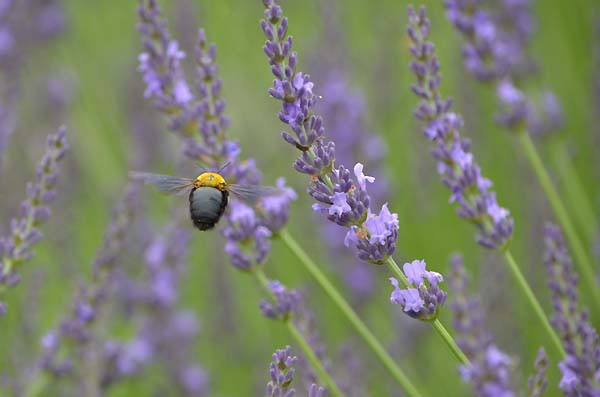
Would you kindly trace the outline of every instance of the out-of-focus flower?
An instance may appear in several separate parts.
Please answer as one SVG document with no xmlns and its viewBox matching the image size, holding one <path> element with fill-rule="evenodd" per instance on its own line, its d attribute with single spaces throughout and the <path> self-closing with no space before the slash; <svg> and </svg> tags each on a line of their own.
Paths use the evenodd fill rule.
<svg viewBox="0 0 600 397">
<path fill-rule="evenodd" d="M 484 314 L 477 297 L 468 296 L 468 279 L 461 257 L 457 255 L 451 259 L 452 271 L 449 279 L 450 288 L 454 298 L 451 303 L 451 307 L 454 314 L 454 325 L 457 332 L 457 343 L 469 358 L 472 365 L 460 365 L 459 370 L 463 380 L 472 386 L 478 397 L 493 397 L 498 396 L 509 397 L 516 396 L 510 381 L 511 371 L 514 365 L 512 359 L 498 348 L 493 342 L 492 338 L 485 328 L 484 321 Z"/>
<path fill-rule="evenodd" d="M 445 0 L 445 6 L 448 19 L 462 35 L 465 41 L 463 48 L 464 67 L 479 81 L 496 83 L 497 96 L 502 108 L 501 112 L 496 118 L 499 123 L 510 129 L 517 130 L 523 125 L 531 132 L 535 134 L 547 133 L 561 128 L 563 124 L 562 110 L 555 95 L 548 90 L 542 91 L 537 99 L 524 93 L 516 84 L 536 71 L 535 63 L 526 51 L 534 29 L 531 0 L 505 0 L 494 2 L 485 2 L 481 0 Z"/>
<path fill-rule="evenodd" d="M 10 225 L 10 231 L 8 236 L 0 238 L 0 293 L 5 292 L 7 288 L 11 287 L 19 283 L 20 277 L 17 272 L 18 267 L 34 255 L 32 248 L 42 237 L 41 227 L 50 217 L 50 204 L 55 198 L 57 194 L 57 184 L 59 176 L 58 163 L 64 156 L 68 148 L 65 128 L 60 128 L 57 132 L 48 136 L 46 151 L 36 170 L 36 182 L 27 184 L 27 197 L 21 204 L 20 216 L 12 219 Z M 0 302 L 0 316 L 5 310 L 4 304 Z"/>
<path fill-rule="evenodd" d="M 42 341 L 43 352 L 39 364 L 40 369 L 53 376 L 57 381 L 67 376 L 84 376 L 82 372 L 87 368 L 87 359 L 94 359 L 88 350 L 95 346 L 93 331 L 94 323 L 100 316 L 110 291 L 114 284 L 114 277 L 118 269 L 119 259 L 123 252 L 126 242 L 127 233 L 138 205 L 138 196 L 137 191 L 132 185 L 126 188 L 124 196 L 117 204 L 105 234 L 104 241 L 98 252 L 92 267 L 92 279 L 86 283 L 82 283 L 72 303 L 70 312 L 65 316 L 57 327 L 46 334 Z"/>
<path fill-rule="evenodd" d="M 424 260 L 416 260 L 412 262 L 404 264 L 403 269 L 405 275 L 412 287 L 401 289 L 398 280 L 392 277 L 390 281 L 395 288 L 391 295 L 390 300 L 392 303 L 400 305 L 405 313 L 411 317 L 426 321 L 433 321 L 438 318 L 439 308 L 446 302 L 447 294 L 439 288 L 438 283 L 443 281 L 442 274 L 425 270 L 426 264 Z"/>
<path fill-rule="evenodd" d="M 477 242 L 488 249 L 505 249 L 512 238 L 513 220 L 510 216 L 509 211 L 499 206 L 495 193 L 491 191 L 492 181 L 482 176 L 481 170 L 470 150 L 470 140 L 460 137 L 460 130 L 463 126 L 462 118 L 457 114 L 450 112 L 451 101 L 442 97 L 439 89 L 441 81 L 440 65 L 435 53 L 434 45 L 427 41 L 430 26 L 423 6 L 417 13 L 409 6 L 409 19 L 408 34 L 412 42 L 410 51 L 414 58 L 409 67 L 417 78 L 417 83 L 411 87 L 413 91 L 421 100 L 414 115 L 424 122 L 424 135 L 436 144 L 436 148 L 431 152 L 438 162 L 437 168 L 443 183 L 451 190 L 450 202 L 457 204 L 456 213 L 475 225 L 479 231 Z M 506 96 L 515 96 L 516 94 L 507 92 Z"/>
<path fill-rule="evenodd" d="M 535 371 L 533 375 L 529 378 L 528 382 L 529 392 L 529 396 L 534 397 L 541 397 L 546 389 L 548 382 L 546 377 L 546 373 L 548 365 L 548 358 L 543 348 L 540 348 L 537 357 L 535 361 Z"/>
<path fill-rule="evenodd" d="M 560 229 L 556 225 L 548 224 L 545 230 L 545 264 L 549 275 L 548 282 L 551 292 L 552 303 L 555 313 L 551 321 L 562 340 L 567 356 L 559 365 L 562 375 L 559 386 L 567 396 L 572 397 L 584 395 L 594 396 L 600 394 L 600 349 L 597 332 L 590 322 L 588 312 L 580 308 L 578 300 L 577 282 L 578 276 L 575 271 L 563 237 Z"/>
<path fill-rule="evenodd" d="M 265 300 L 260 303 L 260 308 L 263 315 L 269 318 L 284 321 L 288 321 L 292 313 L 298 310 L 301 300 L 300 294 L 295 290 L 289 290 L 283 285 L 278 280 L 270 282 L 269 287 L 275 299 L 275 304 Z"/>
</svg>

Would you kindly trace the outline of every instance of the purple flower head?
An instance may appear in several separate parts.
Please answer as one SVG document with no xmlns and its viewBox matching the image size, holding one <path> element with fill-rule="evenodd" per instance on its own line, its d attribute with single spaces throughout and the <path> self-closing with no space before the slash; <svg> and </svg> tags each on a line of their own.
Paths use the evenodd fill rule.
<svg viewBox="0 0 600 397">
<path fill-rule="evenodd" d="M 348 231 L 345 238 L 344 243 L 347 247 L 353 247 L 357 252 L 357 257 L 364 261 L 376 264 L 383 264 L 395 251 L 399 225 L 397 214 L 390 212 L 386 204 L 383 205 L 379 214 L 372 214 L 369 209 L 366 220 L 363 223 L 362 229 L 357 226 L 352 226 Z"/>
<path fill-rule="evenodd" d="M 253 266 L 263 264 L 270 250 L 271 244 L 269 239 L 272 234 L 268 228 L 262 225 L 254 210 L 245 204 L 234 200 L 230 205 L 229 225 L 221 231 L 227 240 L 225 248 L 226 253 L 230 256 L 231 263 L 240 270 L 249 271 Z"/>
<path fill-rule="evenodd" d="M 261 200 L 262 210 L 262 219 L 263 223 L 272 233 L 276 233 L 285 227 L 289 218 L 290 207 L 291 201 L 297 200 L 297 194 L 293 189 L 285 185 L 285 178 L 278 178 L 276 185 L 279 191 L 277 194 L 265 197 Z"/>
<path fill-rule="evenodd" d="M 282 284 L 278 281 L 274 280 L 268 285 L 274 297 L 275 302 L 273 303 L 266 300 L 261 301 L 260 308 L 263 315 L 269 318 L 277 320 L 286 321 L 289 319 L 293 312 L 297 311 L 301 301 L 301 297 L 297 290 L 289 290 Z"/>
<path fill-rule="evenodd" d="M 512 236 L 513 220 L 509 215 L 509 211 L 499 206 L 494 192 L 490 191 L 492 183 L 481 175 L 481 171 L 470 151 L 470 140 L 460 137 L 460 130 L 463 126 L 462 117 L 450 111 L 452 101 L 443 99 L 439 90 L 441 81 L 440 66 L 434 50 L 434 45 L 426 40 L 430 29 L 423 6 L 417 13 L 409 6 L 409 19 L 408 34 L 412 42 L 411 51 L 414 59 L 410 66 L 417 79 L 417 84 L 412 86 L 412 90 L 421 100 L 414 115 L 424 123 L 423 133 L 437 145 L 431 153 L 438 162 L 437 168 L 443 183 L 451 190 L 450 202 L 455 203 L 458 215 L 473 223 L 479 230 L 477 242 L 486 248 L 503 250 L 507 247 Z M 508 98 L 515 95 L 507 93 Z"/>
<path fill-rule="evenodd" d="M 57 195 L 57 186 L 59 174 L 58 163 L 64 156 L 68 148 L 65 128 L 60 128 L 57 132 L 48 136 L 46 151 L 37 168 L 35 182 L 27 185 L 27 197 L 21 204 L 21 212 L 20 216 L 12 219 L 10 223 L 10 230 L 8 236 L 0 237 L 0 293 L 4 292 L 5 288 L 14 286 L 19 283 L 20 277 L 16 272 L 16 268 L 35 254 L 32 248 L 42 237 L 40 228 L 48 219 L 50 215 L 50 205 Z"/>
<path fill-rule="evenodd" d="M 271 96 L 280 101 L 282 107 L 279 113 L 279 119 L 288 126 L 291 132 L 283 132 L 282 136 L 285 141 L 299 150 L 300 154 L 293 166 L 299 172 L 310 176 L 311 182 L 308 192 L 316 202 L 313 206 L 315 212 L 322 214 L 330 221 L 350 229 L 345 240 L 347 246 L 355 246 L 359 259 L 374 263 L 382 263 L 394 252 L 397 236 L 397 216 L 391 214 L 385 205 L 379 215 L 372 214 L 370 210 L 370 198 L 366 185 L 374 183 L 374 178 L 363 173 L 363 164 L 359 163 L 353 167 L 353 172 L 344 165 L 337 165 L 335 144 L 326 137 L 322 119 L 313 113 L 316 102 L 315 87 L 308 75 L 296 70 L 298 54 L 292 51 L 292 38 L 287 34 L 288 20 L 283 15 L 281 7 L 274 0 L 265 0 L 265 17 L 260 23 L 267 40 L 263 48 L 275 79 L 272 87 L 269 91 Z"/>
<path fill-rule="evenodd" d="M 295 390 L 291 386 L 295 372 L 293 365 L 297 362 L 297 357 L 291 355 L 291 348 L 287 345 L 285 349 L 277 350 L 272 356 L 272 360 L 269 366 L 270 380 L 266 387 L 266 395 L 269 397 L 293 397 Z"/>
<path fill-rule="evenodd" d="M 406 288 L 400 288 L 398 280 L 393 277 L 389 279 L 394 288 L 390 298 L 391 303 L 400 305 L 405 313 L 411 317 L 419 319 L 423 321 L 434 321 L 439 316 L 439 308 L 446 302 L 447 294 L 438 287 L 438 283 L 443 281 L 442 275 L 438 273 L 425 270 L 425 261 L 421 260 L 416 260 L 412 262 L 404 264 L 403 269 L 409 284 Z"/>
<path fill-rule="evenodd" d="M 551 321 L 562 340 L 567 356 L 559 365 L 562 374 L 562 378 L 559 386 L 567 396 L 589 395 L 593 396 L 600 395 L 600 380 L 598 376 L 600 372 L 600 349 L 597 332 L 590 322 L 587 310 L 582 310 L 579 304 L 577 286 L 578 277 L 575 271 L 561 231 L 556 225 L 548 224 L 545 230 L 545 264 L 549 275 L 548 282 L 551 292 L 552 303 L 555 313 Z"/>
<path fill-rule="evenodd" d="M 493 342 L 491 335 L 487 332 L 484 322 L 484 312 L 480 305 L 480 300 L 475 296 L 468 296 L 468 279 L 461 256 L 457 255 L 451 259 L 452 271 L 449 278 L 449 285 L 454 297 L 451 306 L 454 316 L 454 326 L 457 332 L 457 343 L 469 358 L 472 366 L 461 365 L 459 369 L 462 379 L 472 386 L 477 396 L 486 397 L 513 397 L 517 395 L 512 388 L 510 378 L 511 372 L 514 365 L 512 359 L 498 348 Z"/>
</svg>

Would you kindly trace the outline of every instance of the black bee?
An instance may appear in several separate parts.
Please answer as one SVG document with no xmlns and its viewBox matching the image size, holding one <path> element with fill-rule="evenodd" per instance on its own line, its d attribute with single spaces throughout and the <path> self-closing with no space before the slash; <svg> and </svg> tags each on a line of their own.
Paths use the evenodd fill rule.
<svg viewBox="0 0 600 397">
<path fill-rule="evenodd" d="M 195 179 L 182 178 L 172 176 L 138 172 L 131 172 L 130 177 L 135 180 L 141 180 L 145 183 L 153 185 L 162 193 L 178 195 L 190 189 L 188 196 L 191 220 L 198 229 L 203 231 L 211 229 L 217 224 L 227 207 L 230 193 L 253 206 L 261 197 L 278 194 L 279 190 L 273 187 L 246 185 L 228 184 L 218 172 L 204 172 Z"/>
</svg>

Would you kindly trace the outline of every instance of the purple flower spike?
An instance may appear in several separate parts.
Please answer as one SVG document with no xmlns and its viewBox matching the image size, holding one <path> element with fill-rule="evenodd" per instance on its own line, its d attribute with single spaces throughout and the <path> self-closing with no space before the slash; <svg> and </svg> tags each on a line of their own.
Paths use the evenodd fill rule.
<svg viewBox="0 0 600 397">
<path fill-rule="evenodd" d="M 450 278 L 450 288 L 454 297 L 451 306 L 454 316 L 454 325 L 458 335 L 457 342 L 459 346 L 471 360 L 471 366 L 461 365 L 459 369 L 462 379 L 472 386 L 477 396 L 484 397 L 512 397 L 517 396 L 511 386 L 510 375 L 514 364 L 511 358 L 500 350 L 493 342 L 492 338 L 485 328 L 483 310 L 480 305 L 478 297 L 468 295 L 468 279 L 461 256 L 457 255 L 451 259 L 452 270 Z"/>
<path fill-rule="evenodd" d="M 567 396 L 587 395 L 591 396 L 600 395 L 600 380 L 598 376 L 600 372 L 600 349 L 597 332 L 590 322 L 588 312 L 579 307 L 577 285 L 578 277 L 575 271 L 561 231 L 556 225 L 548 224 L 545 231 L 545 264 L 549 275 L 548 284 L 550 288 L 553 307 L 555 312 L 552 322 L 562 340 L 567 356 L 559 365 L 562 375 L 559 386 Z"/>
<path fill-rule="evenodd" d="M 263 47 L 275 79 L 272 87 L 269 91 L 270 95 L 281 102 L 282 107 L 279 113 L 279 118 L 292 132 L 282 132 L 283 139 L 301 152 L 292 166 L 298 171 L 311 177 L 311 183 L 308 192 L 316 202 L 313 206 L 314 211 L 321 214 L 330 221 L 344 227 L 350 228 L 345 239 L 346 246 L 355 248 L 360 259 L 371 263 L 382 264 L 395 252 L 398 223 L 396 214 L 391 214 L 385 205 L 379 214 L 373 214 L 370 209 L 371 200 L 366 188 L 376 180 L 371 176 L 365 174 L 361 163 L 355 164 L 351 169 L 336 162 L 335 144 L 326 137 L 322 119 L 313 113 L 317 98 L 314 93 L 315 87 L 308 74 L 296 70 L 298 54 L 292 51 L 292 38 L 287 34 L 288 22 L 277 2 L 273 0 L 264 0 L 265 11 L 261 26 L 268 40 Z"/>
<path fill-rule="evenodd" d="M 289 290 L 277 280 L 270 282 L 269 287 L 272 292 L 276 302 L 273 305 L 270 301 L 265 300 L 260 303 L 260 308 L 263 315 L 269 318 L 283 321 L 287 321 L 293 313 L 297 311 L 301 302 L 301 297 L 297 290 Z"/>
<path fill-rule="evenodd" d="M 543 348 L 540 348 L 537 357 L 535 361 L 535 373 L 529 378 L 528 382 L 529 392 L 529 396 L 534 397 L 541 397 L 546 389 L 548 382 L 546 377 L 546 373 L 548 365 L 548 358 Z"/>
<path fill-rule="evenodd" d="M 49 206 L 57 194 L 57 184 L 59 175 L 58 163 L 64 156 L 68 148 L 66 136 L 66 130 L 63 126 L 55 133 L 48 136 L 46 151 L 36 170 L 36 182 L 27 184 L 27 197 L 21 204 L 21 216 L 10 221 L 10 234 L 5 237 L 0 237 L 0 296 L 6 289 L 14 286 L 19 283 L 20 277 L 17 273 L 17 268 L 34 255 L 32 248 L 43 236 L 39 228 L 47 221 L 50 215 L 50 210 Z M 6 311 L 4 304 L 0 301 L 0 316 Z"/>
<path fill-rule="evenodd" d="M 451 190 L 450 202 L 455 203 L 458 215 L 473 223 L 479 230 L 477 242 L 486 248 L 504 250 L 508 245 L 512 236 L 514 220 L 509 216 L 509 211 L 499 206 L 494 192 L 490 190 L 492 185 L 491 181 L 483 177 L 480 169 L 470 151 L 470 140 L 460 137 L 460 130 L 463 126 L 462 117 L 450 111 L 452 101 L 442 98 L 439 89 L 441 81 L 440 65 L 435 53 L 434 45 L 427 40 L 430 25 L 423 6 L 417 13 L 409 6 L 408 13 L 409 17 L 408 34 L 412 42 L 411 51 L 414 59 L 410 66 L 417 79 L 417 83 L 412 88 L 421 100 L 414 115 L 424 123 L 423 133 L 437 145 L 432 154 L 438 162 L 437 168 L 443 183 Z M 516 94 L 507 92 L 507 96 L 516 96 Z"/>
<path fill-rule="evenodd" d="M 438 283 L 443 281 L 442 274 L 425 270 L 425 261 L 421 260 L 416 260 L 412 262 L 404 264 L 403 269 L 406 276 L 409 282 L 413 286 L 405 289 L 400 288 L 398 280 L 392 277 L 389 279 L 394 288 L 390 298 L 391 303 L 400 305 L 405 313 L 414 318 L 424 321 L 434 321 L 439 316 L 439 308 L 446 302 L 447 294 L 438 287 Z"/>
<path fill-rule="evenodd" d="M 463 58 L 465 67 L 477 80 L 496 84 L 497 95 L 503 111 L 496 118 L 498 123 L 515 131 L 524 125 L 533 134 L 542 134 L 560 129 L 563 123 L 561 107 L 553 93 L 546 91 L 539 92 L 539 98 L 529 97 L 518 88 L 516 84 L 537 71 L 535 63 L 526 52 L 534 29 L 535 31 L 531 0 L 487 2 L 479 0 L 445 0 L 447 17 L 464 39 Z"/>
<path fill-rule="evenodd" d="M 269 371 L 271 379 L 266 388 L 266 395 L 269 397 L 291 397 L 295 394 L 295 390 L 291 386 L 295 372 L 293 365 L 297 362 L 297 357 L 291 355 L 291 349 L 289 345 L 285 349 L 277 350 L 272 356 L 272 360 L 269 367 Z"/>
</svg>

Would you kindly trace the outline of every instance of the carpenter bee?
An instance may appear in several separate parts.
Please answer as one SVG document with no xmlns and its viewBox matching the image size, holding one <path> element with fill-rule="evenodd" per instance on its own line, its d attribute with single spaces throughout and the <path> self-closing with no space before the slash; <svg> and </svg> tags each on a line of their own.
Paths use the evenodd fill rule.
<svg viewBox="0 0 600 397">
<path fill-rule="evenodd" d="M 228 184 L 220 173 L 224 167 L 217 172 L 204 172 L 195 179 L 191 179 L 164 175 L 140 172 L 130 172 L 130 178 L 155 186 L 160 192 L 173 195 L 180 195 L 190 191 L 188 196 L 191 220 L 198 229 L 204 231 L 212 229 L 218 223 L 228 204 L 229 194 L 251 205 L 255 205 L 261 197 L 279 194 L 279 190 L 275 187 L 232 184 Z"/>
</svg>

